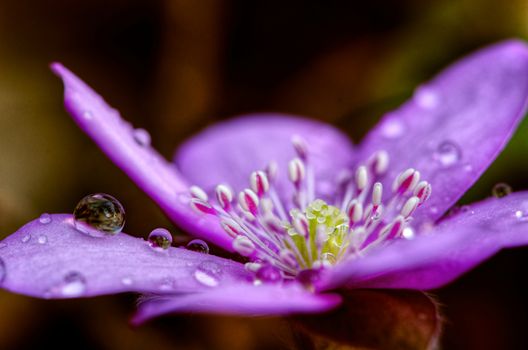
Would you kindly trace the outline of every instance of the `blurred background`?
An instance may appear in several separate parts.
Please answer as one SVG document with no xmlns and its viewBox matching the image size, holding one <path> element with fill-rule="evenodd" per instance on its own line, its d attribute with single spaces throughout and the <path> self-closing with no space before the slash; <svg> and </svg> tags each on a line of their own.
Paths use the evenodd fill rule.
<svg viewBox="0 0 528 350">
<path fill-rule="evenodd" d="M 80 75 L 136 126 L 150 130 L 154 145 L 169 159 L 177 144 L 208 124 L 239 114 L 258 111 L 276 111 L 298 114 L 333 123 L 358 141 L 384 112 L 396 107 L 412 94 L 413 88 L 462 55 L 487 44 L 509 37 L 528 38 L 528 2 L 524 0 L 497 1 L 487 0 L 300 1 L 256 0 L 165 0 L 19 1 L 0 1 L 0 239 L 43 212 L 71 212 L 78 200 L 88 193 L 107 192 L 119 198 L 127 210 L 127 232 L 146 237 L 152 228 L 164 226 L 179 234 L 152 202 L 127 179 L 77 128 L 62 108 L 62 85 L 47 67 L 56 59 Z M 25 349 L 64 345 L 79 349 L 223 349 L 292 348 L 292 334 L 286 320 L 198 316 L 171 316 L 133 330 L 127 322 L 134 309 L 135 295 L 108 296 L 85 300 L 41 301 L 0 291 L 0 349 Z M 526 349 L 528 320 L 528 248 L 503 252 L 449 286 L 436 291 L 446 322 L 442 345 L 446 349 Z M 528 123 L 524 123 L 501 157 L 461 202 L 468 202 L 488 197 L 495 182 L 508 182 L 515 190 L 528 189 Z"/>
</svg>

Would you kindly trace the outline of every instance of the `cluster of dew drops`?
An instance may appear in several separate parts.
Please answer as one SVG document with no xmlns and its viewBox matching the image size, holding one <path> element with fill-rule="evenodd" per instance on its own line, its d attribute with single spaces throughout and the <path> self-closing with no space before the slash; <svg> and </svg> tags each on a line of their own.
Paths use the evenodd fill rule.
<svg viewBox="0 0 528 350">
<path fill-rule="evenodd" d="M 73 213 L 73 226 L 81 233 L 93 237 L 102 237 L 115 236 L 121 232 L 125 223 L 125 211 L 121 203 L 111 195 L 99 193 L 86 196 L 79 201 Z M 64 297 L 75 297 L 83 295 L 86 289 L 86 280 L 82 273 L 77 271 L 70 271 L 64 277 L 60 283 L 46 291 L 44 297 L 51 297 L 58 294 Z M 156 228 L 150 232 L 147 242 L 148 246 L 156 253 L 165 253 L 172 246 L 173 240 L 172 234 L 165 228 Z M 194 274 L 196 281 L 204 285 L 212 287 L 219 284 L 218 266 L 212 266 L 212 262 L 205 261 L 197 267 Z M 185 249 L 204 254 L 209 254 L 209 247 L 205 241 L 198 239 L 194 239 L 186 244 Z M 42 245 L 48 244 L 48 237 L 44 234 L 34 237 L 28 233 L 21 237 L 21 242 L 25 244 L 32 242 Z M 52 221 L 52 215 L 45 213 L 39 217 L 38 222 L 43 225 L 49 225 Z M 4 262 L 0 257 L 0 284 L 6 279 L 6 267 Z M 131 286 L 134 282 L 131 277 L 126 276 L 121 279 L 122 286 Z M 170 283 L 162 282 L 160 290 L 170 290 Z M 7 247 L 6 243 L 0 242 L 0 249 Z"/>
</svg>

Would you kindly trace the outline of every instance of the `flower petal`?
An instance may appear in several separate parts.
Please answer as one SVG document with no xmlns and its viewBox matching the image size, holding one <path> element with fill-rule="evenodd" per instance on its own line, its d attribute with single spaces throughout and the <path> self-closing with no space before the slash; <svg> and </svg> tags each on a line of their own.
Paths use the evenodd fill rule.
<svg viewBox="0 0 528 350">
<path fill-rule="evenodd" d="M 170 248 L 166 251 L 155 251 L 145 240 L 122 233 L 97 239 L 81 233 L 74 228 L 72 216 L 67 214 L 55 214 L 50 216 L 51 221 L 34 220 L 0 242 L 0 264 L 4 273 L 0 273 L 0 286 L 13 292 L 44 298 L 58 298 L 85 297 L 130 291 L 157 293 L 188 293 L 211 289 L 213 285 L 221 286 L 248 280 L 248 275 L 242 264 L 210 255 L 189 251 L 182 248 Z"/>
<path fill-rule="evenodd" d="M 338 294 L 315 294 L 294 283 L 286 285 L 265 284 L 258 286 L 247 283 L 221 288 L 215 288 L 199 293 L 185 295 L 156 297 L 141 304 L 138 311 L 133 320 L 135 324 L 142 323 L 148 320 L 165 314 L 181 312 L 193 312 L 223 314 L 256 316 L 273 315 L 281 315 L 320 312 L 329 310 L 337 306 L 342 301 Z"/>
<path fill-rule="evenodd" d="M 412 240 L 398 240 L 389 245 L 371 250 L 362 258 L 352 259 L 336 266 L 319 287 L 324 290 L 345 285 L 349 287 L 388 288 L 400 288 L 426 290 L 440 287 L 450 282 L 504 248 L 519 246 L 528 244 L 528 192 L 517 192 L 501 199 L 491 198 L 478 203 L 443 221 L 436 227 Z"/>
<path fill-rule="evenodd" d="M 65 88 L 64 96 L 66 108 L 80 128 L 93 139 L 103 152 L 158 204 L 173 221 L 187 231 L 231 251 L 231 239 L 221 228 L 217 220 L 209 216 L 202 216 L 193 212 L 189 205 L 188 185 L 172 164 L 168 162 L 149 145 L 148 138 L 143 131 L 134 130 L 131 125 L 122 119 L 119 112 L 107 105 L 105 101 L 93 90 L 70 71 L 59 63 L 53 63 L 52 68 L 55 73 L 62 78 Z"/>
<path fill-rule="evenodd" d="M 526 111 L 528 96 L 528 48 L 525 43 L 518 41 L 506 41 L 484 49 L 463 59 L 440 74 L 430 82 L 418 88 L 412 99 L 397 110 L 386 115 L 376 128 L 368 135 L 361 145 L 359 159 L 365 159 L 376 150 L 383 149 L 390 154 L 391 166 L 383 184 L 389 186 L 398 173 L 408 168 L 414 168 L 420 171 L 423 178 L 432 184 L 433 194 L 427 203 L 414 215 L 416 223 L 440 218 L 476 180 L 490 164 L 506 144 Z"/>
<path fill-rule="evenodd" d="M 174 160 L 178 168 L 184 176 L 210 193 L 218 183 L 226 183 L 238 191 L 248 186 L 250 173 L 257 170 L 263 170 L 272 161 L 277 162 L 279 173 L 277 181 L 278 191 L 283 198 L 290 198 L 291 186 L 287 177 L 288 162 L 297 156 L 292 145 L 292 137 L 298 135 L 305 141 L 318 183 L 329 184 L 316 190 L 323 193 L 334 188 L 331 184 L 340 170 L 349 168 L 354 159 L 354 152 L 348 137 L 329 125 L 304 118 L 278 114 L 254 114 L 240 117 L 213 125 L 187 141 L 177 151 Z"/>
</svg>

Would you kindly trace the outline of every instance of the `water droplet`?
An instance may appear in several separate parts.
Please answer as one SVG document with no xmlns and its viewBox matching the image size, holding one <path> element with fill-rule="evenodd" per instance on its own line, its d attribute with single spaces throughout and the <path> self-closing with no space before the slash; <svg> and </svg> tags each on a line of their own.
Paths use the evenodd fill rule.
<svg viewBox="0 0 528 350">
<path fill-rule="evenodd" d="M 387 120 L 383 123 L 382 130 L 383 135 L 387 138 L 397 138 L 403 135 L 405 128 L 402 121 L 399 120 L 395 118 L 392 118 Z"/>
<path fill-rule="evenodd" d="M 126 286 L 128 286 L 132 285 L 133 282 L 132 278 L 128 277 L 124 277 L 121 279 L 121 283 Z"/>
<path fill-rule="evenodd" d="M 30 241 L 31 239 L 31 235 L 29 234 L 24 235 L 21 239 L 21 242 L 26 243 Z"/>
<path fill-rule="evenodd" d="M 120 233 L 125 223 L 125 212 L 123 207 L 119 201 L 110 195 L 101 193 L 87 195 L 78 203 L 74 211 L 74 223 L 76 228 L 80 231 L 94 237 L 101 237 L 107 235 L 114 235 Z"/>
<path fill-rule="evenodd" d="M 206 242 L 202 240 L 198 239 L 194 239 L 187 244 L 186 247 L 189 250 L 201 253 L 208 254 L 209 252 L 209 248 Z"/>
<path fill-rule="evenodd" d="M 149 234 L 148 239 L 150 246 L 156 250 L 162 251 L 168 249 L 171 245 L 173 239 L 171 233 L 167 230 L 163 228 L 156 228 Z"/>
<path fill-rule="evenodd" d="M 214 287 L 219 285 L 219 279 L 221 271 L 220 267 L 216 263 L 212 262 L 206 262 L 201 263 L 197 268 L 194 273 L 194 278 L 200 283 L 206 286 L 210 287 Z"/>
<path fill-rule="evenodd" d="M 147 130 L 140 128 L 138 128 L 133 131 L 133 137 L 136 142 L 140 145 L 143 146 L 149 146 L 151 142 L 151 137 Z"/>
<path fill-rule="evenodd" d="M 64 278 L 63 283 L 60 289 L 61 296 L 70 297 L 77 297 L 83 294 L 86 288 L 86 282 L 84 277 L 80 273 L 72 271 L 68 273 Z"/>
<path fill-rule="evenodd" d="M 39 218 L 39 222 L 42 224 L 49 224 L 52 220 L 51 215 L 47 213 L 43 213 Z"/>
<path fill-rule="evenodd" d="M 2 284 L 5 279 L 6 273 L 6 269 L 4 261 L 0 258 L 0 285 Z"/>
<path fill-rule="evenodd" d="M 437 148 L 433 155 L 434 159 L 440 163 L 444 167 L 449 167 L 459 162 L 462 156 L 462 153 L 459 147 L 454 143 L 450 141 L 445 141 L 440 143 Z"/>
<path fill-rule="evenodd" d="M 508 195 L 512 192 L 512 187 L 505 183 L 499 183 L 495 185 L 492 190 L 492 195 L 497 198 L 502 198 Z"/>
<path fill-rule="evenodd" d="M 47 237 L 48 236 L 42 235 L 38 237 L 38 243 L 41 244 L 46 244 L 48 240 Z"/>
<path fill-rule="evenodd" d="M 300 271 L 297 276 L 296 279 L 307 288 L 309 289 L 313 288 L 314 283 L 318 281 L 320 278 L 322 269 L 306 269 Z"/>
<path fill-rule="evenodd" d="M 405 227 L 402 233 L 403 238 L 410 240 L 414 239 L 415 238 L 415 234 L 414 230 L 410 227 Z"/>
<path fill-rule="evenodd" d="M 417 104 L 424 109 L 431 110 L 438 106 L 440 101 L 440 96 L 432 89 L 428 87 L 423 86 L 416 89 L 414 95 L 414 99 Z"/>
<path fill-rule="evenodd" d="M 85 111 L 83 114 L 83 118 L 89 120 L 93 119 L 93 113 L 90 111 Z"/>
<path fill-rule="evenodd" d="M 257 280 L 267 283 L 274 283 L 278 282 L 282 280 L 282 275 L 279 269 L 272 265 L 268 264 L 262 266 L 257 270 L 256 275 Z"/>
</svg>

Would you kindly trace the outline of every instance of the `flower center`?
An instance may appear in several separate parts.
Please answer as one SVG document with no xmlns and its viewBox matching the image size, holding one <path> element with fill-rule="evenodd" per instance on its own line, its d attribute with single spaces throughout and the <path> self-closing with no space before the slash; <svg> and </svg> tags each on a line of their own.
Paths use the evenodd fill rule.
<svg viewBox="0 0 528 350">
<path fill-rule="evenodd" d="M 279 194 L 276 187 L 277 163 L 272 163 L 263 171 L 255 171 L 250 175 L 249 187 L 239 193 L 236 202 L 229 186 L 221 184 L 215 188 L 216 202 L 210 201 L 205 191 L 195 185 L 190 188 L 192 208 L 199 212 L 217 216 L 227 234 L 231 235 L 234 250 L 251 260 L 245 265 L 248 270 L 255 272 L 257 282 L 271 282 L 285 279 L 304 278 L 310 272 L 318 271 L 341 261 L 359 256 L 374 247 L 397 238 L 413 239 L 414 231 L 410 225 L 414 211 L 431 196 L 431 185 L 425 181 L 420 181 L 420 173 L 411 168 L 400 173 L 394 180 L 390 193 L 384 194 L 384 188 L 381 182 L 389 165 L 388 153 L 382 150 L 373 154 L 365 164 L 358 166 L 354 173 L 347 171 L 341 172 L 335 180 L 336 190 L 332 198 L 316 199 L 317 185 L 313 168 L 306 145 L 302 139 L 294 137 L 292 142 L 298 157 L 290 161 L 288 168 L 288 177 L 294 189 L 291 200 Z"/>
</svg>

